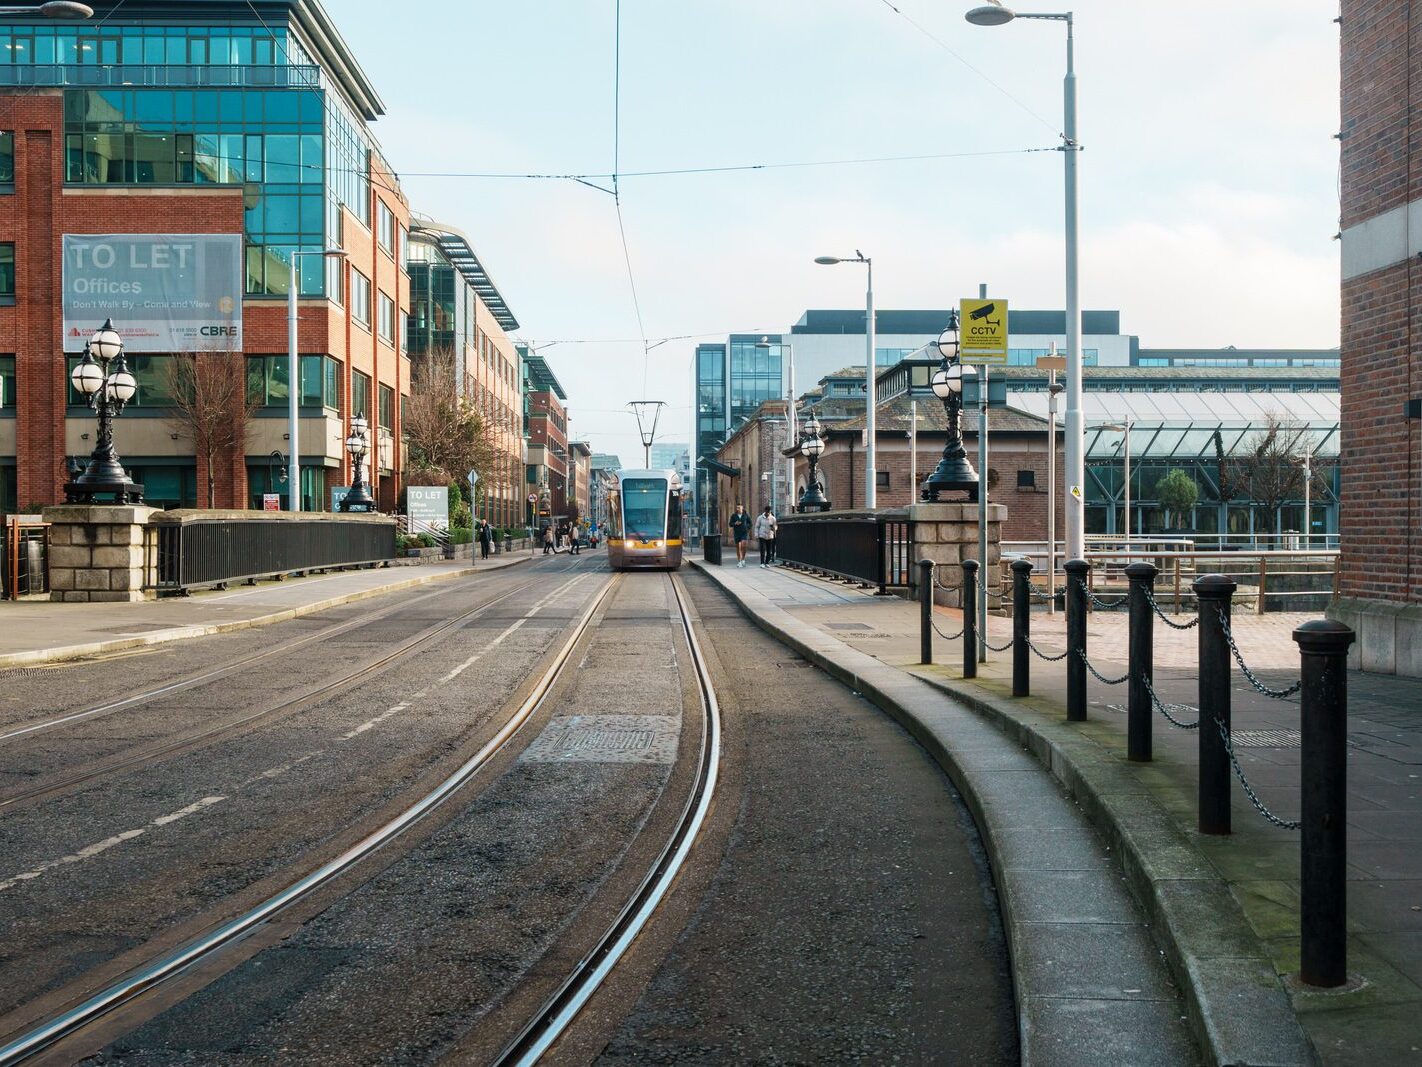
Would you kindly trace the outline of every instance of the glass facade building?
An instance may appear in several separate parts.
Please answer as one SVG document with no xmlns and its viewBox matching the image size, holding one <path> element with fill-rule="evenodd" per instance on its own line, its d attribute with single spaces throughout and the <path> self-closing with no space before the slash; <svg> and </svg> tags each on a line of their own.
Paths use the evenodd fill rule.
<svg viewBox="0 0 1422 1067">
<path fill-rule="evenodd" d="M 787 388 L 785 374 L 791 352 L 786 338 L 779 334 L 732 334 L 725 343 L 701 343 L 696 350 L 696 389 L 694 443 L 696 458 L 714 456 L 728 437 L 766 400 L 784 398 Z M 715 513 L 715 479 L 699 465 L 696 469 L 694 489 L 697 513 Z"/>
</svg>

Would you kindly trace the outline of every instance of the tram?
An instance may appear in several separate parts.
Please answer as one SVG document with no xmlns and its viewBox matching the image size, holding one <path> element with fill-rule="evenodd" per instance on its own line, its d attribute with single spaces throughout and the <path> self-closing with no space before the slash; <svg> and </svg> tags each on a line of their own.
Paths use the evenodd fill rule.
<svg viewBox="0 0 1422 1067">
<path fill-rule="evenodd" d="M 610 566 L 615 570 L 642 568 L 678 569 L 682 560 L 683 515 L 682 485 L 680 475 L 674 470 L 617 470 L 608 491 L 609 528 L 607 542 Z"/>
</svg>

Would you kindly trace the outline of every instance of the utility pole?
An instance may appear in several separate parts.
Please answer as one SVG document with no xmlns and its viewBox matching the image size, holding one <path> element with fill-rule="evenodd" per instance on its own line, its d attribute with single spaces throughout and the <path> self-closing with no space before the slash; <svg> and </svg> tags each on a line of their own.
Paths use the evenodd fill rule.
<svg viewBox="0 0 1422 1067">
<path fill-rule="evenodd" d="M 989 367 L 985 363 L 980 367 L 979 386 L 980 390 L 978 438 L 979 450 L 979 542 L 981 570 L 978 585 L 978 617 L 980 623 L 977 629 L 979 662 L 987 662 L 987 589 L 989 577 L 987 518 L 989 472 L 988 415 L 989 393 Z M 979 299 L 987 299 L 987 286 L 984 282 L 979 288 Z"/>
</svg>

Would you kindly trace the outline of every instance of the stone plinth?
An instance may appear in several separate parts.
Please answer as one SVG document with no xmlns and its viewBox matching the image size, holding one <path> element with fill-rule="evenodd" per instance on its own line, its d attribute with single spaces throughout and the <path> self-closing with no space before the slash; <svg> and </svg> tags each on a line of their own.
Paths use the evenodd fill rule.
<svg viewBox="0 0 1422 1067">
<path fill-rule="evenodd" d="M 936 580 L 940 588 L 935 593 L 936 602 L 947 606 L 961 607 L 963 574 L 960 564 L 964 559 L 977 559 L 979 554 L 979 505 L 972 503 L 923 503 L 910 506 L 907 511 L 913 524 L 913 564 L 928 558 L 936 564 Z M 987 504 L 988 557 L 983 572 L 990 577 L 996 576 L 1000 555 L 1001 523 L 1006 519 L 1007 507 L 999 504 Z"/>
<path fill-rule="evenodd" d="M 160 509 L 134 505 L 69 505 L 44 508 L 43 521 L 48 523 L 48 564 L 51 601 L 80 602 L 133 602 L 152 598 L 152 592 L 146 592 L 146 528 L 150 517 Z"/>
</svg>

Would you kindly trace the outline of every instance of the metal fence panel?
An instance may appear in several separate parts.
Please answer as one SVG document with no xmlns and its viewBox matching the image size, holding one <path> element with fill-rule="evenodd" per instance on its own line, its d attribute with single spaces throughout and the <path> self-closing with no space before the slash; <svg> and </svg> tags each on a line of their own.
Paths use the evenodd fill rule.
<svg viewBox="0 0 1422 1067">
<path fill-rule="evenodd" d="M 221 520 L 158 524 L 156 528 L 156 588 L 169 591 L 300 571 L 377 562 L 395 558 L 395 524 L 329 519 L 306 521 L 251 520 Z"/>
</svg>

